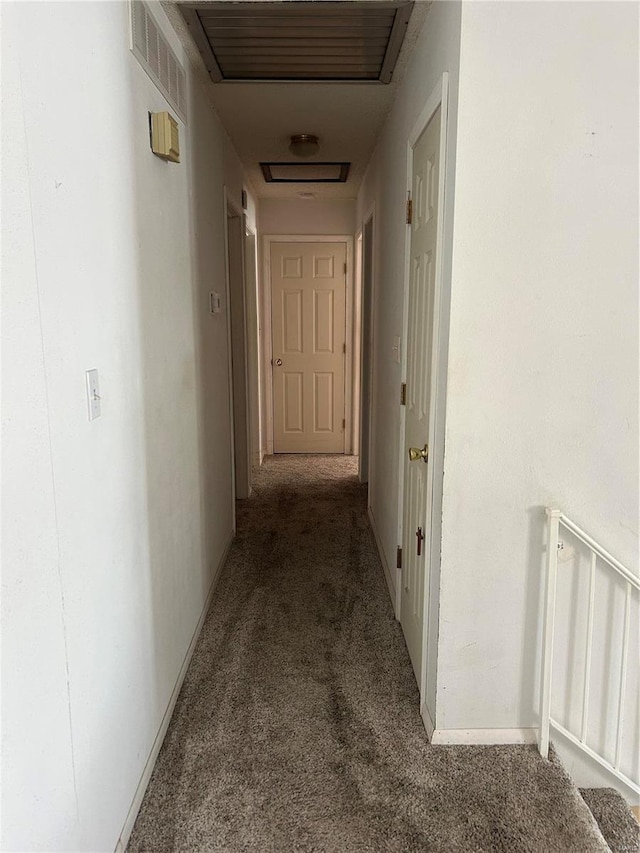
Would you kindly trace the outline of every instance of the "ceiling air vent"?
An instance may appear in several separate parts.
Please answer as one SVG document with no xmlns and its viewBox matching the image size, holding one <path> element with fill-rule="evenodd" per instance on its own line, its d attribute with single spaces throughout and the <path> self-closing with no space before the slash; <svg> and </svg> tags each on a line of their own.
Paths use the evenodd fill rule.
<svg viewBox="0 0 640 853">
<path fill-rule="evenodd" d="M 265 181 L 269 183 L 346 183 L 351 165 L 347 162 L 311 162 L 307 163 L 293 162 L 261 162 L 260 164 Z"/>
<path fill-rule="evenodd" d="M 214 82 L 229 81 L 379 82 L 390 83 L 414 4 L 403 0 L 368 2 L 364 0 L 332 2 L 313 1 L 266 2 L 242 2 L 180 3 L 179 7 Z"/>
</svg>

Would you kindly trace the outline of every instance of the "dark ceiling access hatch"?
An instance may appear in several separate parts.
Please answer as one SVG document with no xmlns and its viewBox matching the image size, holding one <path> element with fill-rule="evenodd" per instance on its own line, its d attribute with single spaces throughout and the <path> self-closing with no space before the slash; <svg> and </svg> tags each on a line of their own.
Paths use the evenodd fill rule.
<svg viewBox="0 0 640 853">
<path fill-rule="evenodd" d="M 267 82 L 280 81 L 303 82 L 390 82 L 403 41 L 414 3 L 403 0 L 392 0 L 324 2 L 320 0 L 269 2 L 221 2 L 178 3 L 179 8 L 195 40 L 212 80 L 216 82 Z"/>
<path fill-rule="evenodd" d="M 264 178 L 267 183 L 346 183 L 351 165 L 347 162 L 311 162 L 307 163 L 293 162 L 260 162 Z"/>
</svg>

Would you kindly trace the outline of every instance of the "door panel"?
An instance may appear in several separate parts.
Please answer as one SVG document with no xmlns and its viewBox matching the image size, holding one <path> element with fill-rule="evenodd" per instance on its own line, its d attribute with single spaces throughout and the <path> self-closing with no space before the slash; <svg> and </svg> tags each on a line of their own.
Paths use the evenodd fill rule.
<svg viewBox="0 0 640 853">
<path fill-rule="evenodd" d="M 411 226 L 410 265 L 408 308 L 404 480 L 403 521 L 403 556 L 401 606 L 401 621 L 417 682 L 421 685 L 424 626 L 426 609 L 425 592 L 428 588 L 429 568 L 431 499 L 427 486 L 428 462 L 420 457 L 411 462 L 408 448 L 420 450 L 426 447 L 429 441 L 435 282 L 435 258 L 437 237 L 440 130 L 440 109 L 438 109 L 414 148 L 412 191 L 413 207 L 413 221 Z"/>
<path fill-rule="evenodd" d="M 274 453 L 303 452 L 344 452 L 344 395 L 345 345 L 346 243 L 296 243 L 271 243 L 274 424 Z"/>
<path fill-rule="evenodd" d="M 333 373 L 314 373 L 314 429 L 316 433 L 328 433 L 332 431 L 334 422 L 333 403 L 334 390 Z"/>
<path fill-rule="evenodd" d="M 314 291 L 314 333 L 313 352 L 316 354 L 332 354 L 335 352 L 334 343 L 334 330 L 333 326 L 334 314 L 334 292 L 330 290 Z"/>
<path fill-rule="evenodd" d="M 303 429 L 303 377 L 301 373 L 283 372 L 283 419 L 284 423 L 283 428 L 286 433 L 302 433 Z"/>
<path fill-rule="evenodd" d="M 283 336 L 283 341 L 282 348 L 284 353 L 302 353 L 302 290 L 292 290 L 290 291 L 283 291 L 282 295 L 283 303 L 282 308 Z"/>
</svg>

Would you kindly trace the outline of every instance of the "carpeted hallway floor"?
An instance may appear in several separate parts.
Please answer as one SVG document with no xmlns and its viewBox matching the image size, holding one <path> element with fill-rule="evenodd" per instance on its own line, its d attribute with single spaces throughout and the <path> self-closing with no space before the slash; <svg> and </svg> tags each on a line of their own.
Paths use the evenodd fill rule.
<svg viewBox="0 0 640 853">
<path fill-rule="evenodd" d="M 322 456 L 269 457 L 258 474 L 253 497 L 239 506 L 238 534 L 222 575 L 127 850 L 132 851 L 227 851 L 361 853 L 368 851 L 414 852 L 594 853 L 608 849 L 587 807 L 560 766 L 542 760 L 533 747 L 430 747 L 418 711 L 418 694 L 400 626 L 396 623 L 366 516 L 366 491 L 356 480 L 354 458 Z"/>
</svg>

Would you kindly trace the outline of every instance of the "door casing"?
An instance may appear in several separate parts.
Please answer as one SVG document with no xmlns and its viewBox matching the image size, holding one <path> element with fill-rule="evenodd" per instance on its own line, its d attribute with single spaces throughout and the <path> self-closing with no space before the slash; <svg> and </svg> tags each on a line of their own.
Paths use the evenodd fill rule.
<svg viewBox="0 0 640 853">
<path fill-rule="evenodd" d="M 259 356 L 262 333 L 259 305 L 257 265 L 257 239 L 255 231 L 245 224 L 245 282 L 247 337 L 247 376 L 249 396 L 249 420 L 251 441 L 250 454 L 252 468 L 259 467 L 262 463 L 263 454 L 262 417 L 262 401 L 261 390 L 263 382 L 261 360 Z"/>
<path fill-rule="evenodd" d="M 345 362 L 345 407 L 344 454 L 352 454 L 353 388 L 353 299 L 354 265 L 353 239 L 352 235 L 263 235 L 263 298 L 264 333 L 263 368 L 265 381 L 266 435 L 267 454 L 273 454 L 274 450 L 273 382 L 272 365 L 273 352 L 272 339 L 272 321 L 271 256 L 271 246 L 273 242 L 330 243 L 345 243 L 347 263 L 345 320 L 346 357 Z"/>
<path fill-rule="evenodd" d="M 429 537 L 429 575 L 424 586 L 424 618 L 422 642 L 422 666 L 419 680 L 420 712 L 430 737 L 435 727 L 435 708 L 428 706 L 427 697 L 431 688 L 435 688 L 437 673 L 437 650 L 440 562 L 440 517 L 442 504 L 444 444 L 444 412 L 446 388 L 446 335 L 443 325 L 443 269 L 445 220 L 446 216 L 445 205 L 447 170 L 448 74 L 444 71 L 438 84 L 429 96 L 408 138 L 406 192 L 410 195 L 413 184 L 413 149 L 437 109 L 441 106 L 440 159 L 438 198 L 438 216 L 435 267 L 431 385 L 429 389 L 430 411 L 428 443 L 430 455 L 427 477 L 427 489 L 432 498 L 428 502 L 431 508 L 430 517 L 423 520 Z M 408 359 L 406 344 L 409 324 L 409 287 L 411 263 L 411 229 L 407 224 L 405 242 L 403 327 L 401 367 L 402 382 L 406 382 Z M 398 476 L 398 544 L 403 542 L 404 460 L 408 450 L 405 445 L 405 407 L 400 405 Z M 396 618 L 401 619 L 402 570 L 396 569 Z"/>
<path fill-rule="evenodd" d="M 359 481 L 368 483 L 369 496 L 373 490 L 372 478 L 373 468 L 371 461 L 373 410 L 373 361 L 375 318 L 374 314 L 376 301 L 375 290 L 375 264 L 376 228 L 375 203 L 366 213 L 362 225 L 362 243 L 360 321 L 360 442 Z"/>
<path fill-rule="evenodd" d="M 225 267 L 226 271 L 225 292 L 225 306 L 227 321 L 230 401 L 232 484 L 233 517 L 235 531 L 235 499 L 249 497 L 251 491 L 250 426 L 250 413 L 247 348 L 245 261 L 245 241 L 246 223 L 243 210 L 238 206 L 225 186 L 223 191 L 224 211 Z M 230 229 L 229 219 L 236 220 L 235 225 Z"/>
</svg>

